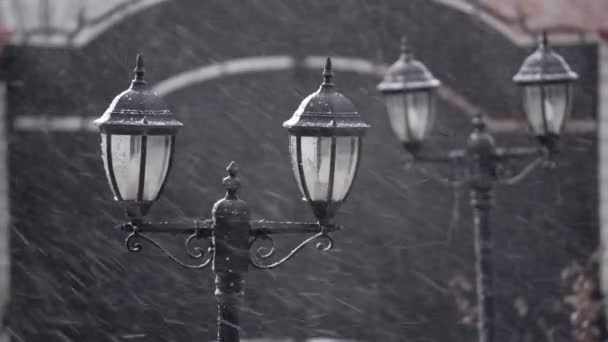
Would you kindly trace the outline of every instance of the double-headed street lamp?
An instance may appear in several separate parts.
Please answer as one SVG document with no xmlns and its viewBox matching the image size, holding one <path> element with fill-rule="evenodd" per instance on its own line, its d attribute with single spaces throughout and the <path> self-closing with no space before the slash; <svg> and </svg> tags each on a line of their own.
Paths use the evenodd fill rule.
<svg viewBox="0 0 608 342">
<path fill-rule="evenodd" d="M 540 147 L 497 147 L 493 137 L 488 131 L 481 115 L 477 114 L 473 119 L 473 130 L 470 134 L 465 148 L 442 154 L 426 153 L 421 146 L 431 130 L 435 113 L 436 88 L 441 85 L 424 64 L 416 60 L 403 39 L 400 59 L 392 65 L 377 88 L 383 95 L 391 126 L 395 134 L 415 161 L 446 164 L 460 168 L 464 173 L 464 178 L 453 182 L 465 182 L 471 187 L 471 201 L 474 217 L 478 307 L 479 342 L 491 342 L 495 341 L 494 308 L 494 274 L 492 256 L 492 242 L 489 216 L 492 205 L 492 192 L 496 183 L 512 184 L 522 179 L 532 170 L 544 161 L 546 165 L 551 164 L 551 155 L 557 152 L 557 142 L 565 121 L 571 110 L 572 96 L 571 85 L 578 77 L 561 56 L 548 46 L 547 35 L 543 33 L 538 49 L 526 59 L 513 80 L 523 88 L 523 100 L 526 116 L 532 131 L 540 143 Z M 509 161 L 533 158 L 531 162 L 518 173 L 510 176 L 506 171 Z"/>
<path fill-rule="evenodd" d="M 143 221 L 151 206 L 160 195 L 171 168 L 177 134 L 182 125 L 174 116 L 164 101 L 150 90 L 143 79 L 144 71 L 143 58 L 138 54 L 132 86 L 117 96 L 106 111 L 96 122 L 101 132 L 101 154 L 107 178 L 115 199 L 125 206 L 128 221 L 118 227 L 129 233 L 125 241 L 128 251 L 140 252 L 143 240 L 159 248 L 176 263 L 187 268 L 199 269 L 211 264 L 215 274 L 216 294 L 218 301 L 218 342 L 239 342 L 239 303 L 243 294 L 244 276 L 250 265 L 256 268 L 269 269 L 281 265 L 308 244 L 316 240 L 316 248 L 326 251 L 332 248 L 334 242 L 329 234 L 341 228 L 331 222 L 336 212 L 346 198 L 356 175 L 361 155 L 362 137 L 369 126 L 363 121 L 351 101 L 336 90 L 332 81 L 333 76 L 331 62 L 328 57 L 323 74 L 324 80 L 319 89 L 304 99 L 291 118 L 282 125 L 289 130 L 289 147 L 294 174 L 305 200 L 310 204 L 318 222 L 310 223 L 251 220 L 248 204 L 237 196 L 240 185 L 236 164 L 232 162 L 227 168 L 228 176 L 223 179 L 227 195 L 214 204 L 211 220 L 195 220 L 189 224 L 173 223 L 151 223 Z M 181 234 L 185 236 L 184 248 L 189 257 L 200 261 L 196 264 L 186 263 L 169 252 L 147 234 L 155 233 Z M 272 234 L 296 234 L 312 234 L 282 258 L 275 258 Z M 207 248 L 194 245 L 199 239 L 206 243 Z"/>
</svg>

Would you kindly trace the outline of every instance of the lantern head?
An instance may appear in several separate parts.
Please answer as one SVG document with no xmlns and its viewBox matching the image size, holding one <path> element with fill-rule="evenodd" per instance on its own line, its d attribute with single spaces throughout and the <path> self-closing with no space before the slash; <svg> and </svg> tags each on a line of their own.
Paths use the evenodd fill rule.
<svg viewBox="0 0 608 342">
<path fill-rule="evenodd" d="M 523 90 L 523 100 L 524 108 L 530 127 L 541 143 L 550 149 L 554 149 L 558 138 L 563 128 L 564 123 L 572 108 L 572 83 L 578 79 L 577 73 L 573 72 L 567 62 L 549 46 L 546 32 L 543 32 L 539 46 L 535 52 L 526 58 L 519 71 L 513 78 L 514 82 L 521 86 Z"/>
<path fill-rule="evenodd" d="M 432 127 L 435 114 L 435 100 L 436 94 L 435 89 L 440 85 L 440 81 L 434 77 L 425 65 L 419 61 L 414 59 L 413 55 L 407 45 L 404 37 L 401 45 L 401 56 L 387 71 L 382 82 L 376 87 L 383 95 L 391 126 L 395 134 L 407 150 L 413 154 L 417 153 L 423 140 L 427 137 Z"/>
<path fill-rule="evenodd" d="M 331 59 L 327 58 L 325 69 L 323 73 L 324 81 L 318 90 L 307 97 L 303 100 L 291 118 L 283 123 L 284 127 L 288 129 L 290 137 L 290 151 L 293 169 L 298 186 L 305 199 L 312 207 L 314 213 L 321 224 L 327 224 L 347 197 L 357 173 L 361 155 L 362 138 L 365 132 L 370 126 L 363 121 L 352 102 L 343 95 L 337 92 L 332 81 L 332 68 Z"/>
<path fill-rule="evenodd" d="M 174 116 L 163 99 L 151 91 L 143 79 L 144 67 L 142 55 L 137 55 L 135 76 L 130 88 L 115 97 L 107 110 L 95 122 L 101 133 L 101 155 L 110 187 L 114 195 L 114 199 L 126 203 L 127 213 L 131 218 L 140 218 L 146 214 L 152 204 L 160 194 L 171 166 L 176 134 L 182 125 Z"/>
</svg>

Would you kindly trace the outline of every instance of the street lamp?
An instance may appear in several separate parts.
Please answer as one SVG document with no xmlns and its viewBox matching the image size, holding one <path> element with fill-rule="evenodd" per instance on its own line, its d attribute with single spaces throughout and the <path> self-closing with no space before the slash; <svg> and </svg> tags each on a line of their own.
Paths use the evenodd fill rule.
<svg viewBox="0 0 608 342">
<path fill-rule="evenodd" d="M 543 33 L 538 50 L 528 57 L 513 80 L 523 87 L 523 99 L 525 111 L 533 133 L 540 143 L 540 147 L 497 147 L 494 138 L 487 130 L 482 115 L 478 112 L 473 119 L 473 129 L 468 138 L 465 148 L 444 153 L 429 153 L 422 151 L 421 146 L 431 128 L 432 120 L 434 89 L 440 84 L 422 63 L 414 60 L 408 48 L 402 42 L 402 53 L 400 59 L 391 66 L 378 88 L 384 98 L 391 126 L 395 134 L 416 161 L 443 164 L 458 168 L 462 171 L 463 178 L 447 180 L 449 184 L 467 183 L 471 189 L 471 203 L 474 219 L 478 309 L 478 330 L 480 342 L 491 342 L 495 341 L 494 280 L 491 228 L 489 218 L 490 210 L 493 205 L 493 189 L 496 184 L 515 184 L 541 164 L 550 165 L 548 161 L 557 150 L 556 144 L 565 120 L 571 109 L 571 84 L 579 77 L 570 68 L 563 58 L 549 47 L 546 33 Z M 518 171 L 512 170 L 511 161 L 531 159 L 530 163 Z M 414 101 L 414 95 L 425 100 Z"/>
<path fill-rule="evenodd" d="M 551 149 L 555 148 L 555 144 L 563 127 L 565 120 L 572 110 L 572 83 L 578 79 L 578 75 L 572 71 L 566 61 L 549 46 L 546 32 L 543 32 L 541 41 L 537 50 L 525 60 L 518 73 L 512 79 L 523 88 L 523 102 L 526 115 L 531 128 L 541 143 Z"/>
<path fill-rule="evenodd" d="M 391 126 L 396 136 L 407 150 L 415 155 L 418 151 L 422 142 L 427 136 L 433 123 L 435 114 L 435 100 L 436 94 L 435 89 L 440 86 L 440 81 L 434 77 L 425 65 L 419 61 L 414 59 L 412 51 L 408 47 L 406 39 L 402 37 L 401 48 L 401 54 L 399 58 L 388 70 L 383 81 L 378 85 L 378 89 L 383 95 Z"/>
<path fill-rule="evenodd" d="M 143 79 L 144 69 L 142 56 L 138 54 L 134 71 L 135 76 L 129 88 L 116 97 L 103 115 L 95 121 L 101 132 L 101 154 L 107 178 L 115 199 L 125 203 L 130 217 L 140 218 L 146 215 L 150 207 L 160 194 L 171 166 L 176 135 L 182 124 L 176 120 L 165 102 L 158 96 L 151 92 Z"/>
<path fill-rule="evenodd" d="M 369 126 L 360 118 L 354 105 L 349 99 L 336 91 L 332 80 L 331 61 L 328 57 L 323 75 L 324 80 L 317 92 L 310 95 L 304 99 L 292 117 L 282 125 L 290 132 L 290 151 L 293 169 L 297 183 L 305 199 L 312 207 L 314 214 L 321 223 L 328 222 L 347 196 L 357 172 L 361 153 L 362 137 Z"/>
<path fill-rule="evenodd" d="M 351 101 L 336 91 L 332 82 L 331 61 L 328 57 L 323 75 L 324 81 L 318 91 L 308 96 L 302 103 L 291 119 L 283 123 L 290 133 L 290 154 L 297 182 L 306 200 L 312 207 L 318 222 L 312 223 L 251 220 L 249 206 L 237 195 L 240 185 L 236 163 L 232 162 L 227 168 L 228 176 L 223 179 L 227 194 L 213 205 L 212 219 L 194 221 L 189 223 L 151 223 L 143 221 L 152 204 L 160 195 L 171 167 L 176 135 L 182 124 L 176 120 L 164 101 L 150 90 L 143 79 L 144 67 L 142 56 L 138 54 L 132 86 L 117 96 L 103 115 L 96 121 L 101 133 L 101 153 L 106 175 L 115 199 L 125 206 L 128 222 L 119 225 L 120 229 L 129 233 L 124 243 L 130 252 L 142 251 L 142 241 L 160 248 L 171 260 L 186 268 L 199 269 L 213 264 L 218 304 L 218 342 L 235 342 L 240 340 L 239 308 L 244 286 L 243 276 L 250 266 L 261 269 L 269 269 L 281 265 L 312 241 L 318 241 L 316 248 L 326 251 L 332 248 L 334 242 L 329 234 L 342 227 L 331 223 L 332 219 L 339 206 L 345 199 L 353 183 L 361 156 L 362 137 L 369 126 L 363 122 Z M 164 233 L 185 235 L 184 248 L 189 257 L 200 261 L 196 264 L 186 263 L 169 252 L 147 234 Z M 272 234 L 311 234 L 282 258 L 275 258 Z M 194 245 L 196 241 L 205 243 L 206 248 Z"/>
</svg>

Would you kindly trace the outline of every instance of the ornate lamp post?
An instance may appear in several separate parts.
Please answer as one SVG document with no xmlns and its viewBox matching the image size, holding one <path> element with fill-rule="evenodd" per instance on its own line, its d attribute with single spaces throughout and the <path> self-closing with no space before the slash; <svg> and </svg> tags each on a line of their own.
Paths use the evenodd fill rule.
<svg viewBox="0 0 608 342">
<path fill-rule="evenodd" d="M 473 118 L 473 130 L 470 134 L 465 148 L 441 154 L 430 154 L 422 151 L 421 146 L 431 127 L 434 114 L 434 89 L 440 84 L 422 63 L 415 60 L 403 40 L 401 57 L 389 68 L 385 77 L 378 87 L 384 98 L 391 125 L 397 137 L 416 161 L 450 165 L 463 171 L 464 178 L 448 181 L 468 184 L 471 190 L 471 203 L 474 219 L 477 285 L 479 342 L 491 342 L 495 340 L 494 312 L 494 274 L 492 256 L 492 241 L 489 217 L 493 201 L 493 189 L 497 183 L 513 184 L 522 179 L 543 161 L 548 161 L 557 150 L 556 144 L 562 129 L 564 121 L 571 109 L 572 98 L 571 85 L 578 77 L 570 68 L 563 58 L 549 47 L 546 34 L 544 34 L 537 50 L 525 60 L 513 81 L 522 86 L 525 112 L 532 131 L 540 143 L 539 147 L 497 147 L 480 114 Z M 520 172 L 509 172 L 510 161 L 532 159 Z"/>
<path fill-rule="evenodd" d="M 328 57 L 323 75 L 325 79 L 318 91 L 310 95 L 302 102 L 292 118 L 284 123 L 290 134 L 290 153 L 296 180 L 305 200 L 311 205 L 318 222 L 310 223 L 251 220 L 248 204 L 237 197 L 240 186 L 236 163 L 232 162 L 227 169 L 229 175 L 222 180 L 227 190 L 225 197 L 216 202 L 212 210 L 212 219 L 194 221 L 189 224 L 169 223 L 150 223 L 143 220 L 151 206 L 160 195 L 171 167 L 176 135 L 182 124 L 176 120 L 164 101 L 149 90 L 144 79 L 143 58 L 138 54 L 134 78 L 130 88 L 117 96 L 106 111 L 96 122 L 101 132 L 101 151 L 107 178 L 115 200 L 125 206 L 128 221 L 118 226 L 128 234 L 125 243 L 128 251 L 137 252 L 143 248 L 141 242 L 147 242 L 159 248 L 176 263 L 189 269 L 201 269 L 211 264 L 215 274 L 216 294 L 218 302 L 218 342 L 239 342 L 239 305 L 244 289 L 244 275 L 251 266 L 262 269 L 274 268 L 288 260 L 309 243 L 317 241 L 317 248 L 326 251 L 332 248 L 333 240 L 329 234 L 342 228 L 332 223 L 332 218 L 347 196 L 355 177 L 361 154 L 362 137 L 369 126 L 362 120 L 351 101 L 336 91 L 332 82 L 331 61 Z M 192 264 L 181 261 L 148 235 L 159 233 L 181 234 L 185 236 L 184 247 L 188 255 L 200 262 Z M 312 234 L 282 258 L 274 258 L 273 234 Z M 202 241 L 207 248 L 194 243 Z"/>
</svg>

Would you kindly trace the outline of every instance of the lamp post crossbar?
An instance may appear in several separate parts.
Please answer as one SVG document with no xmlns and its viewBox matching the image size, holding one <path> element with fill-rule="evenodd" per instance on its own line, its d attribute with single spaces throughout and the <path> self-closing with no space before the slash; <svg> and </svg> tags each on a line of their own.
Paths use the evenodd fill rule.
<svg viewBox="0 0 608 342">
<path fill-rule="evenodd" d="M 541 147 L 497 147 L 486 159 L 490 161 L 489 167 L 495 178 L 495 182 L 499 184 L 512 185 L 519 183 L 539 166 L 554 167 L 553 154 Z M 418 153 L 412 158 L 407 161 L 408 170 L 412 165 L 416 165 L 416 170 L 428 177 L 445 185 L 452 186 L 460 186 L 468 183 L 471 179 L 470 161 L 466 150 L 452 150 L 444 154 L 438 153 Z M 444 165 L 450 167 L 452 174 L 461 175 L 453 177 L 443 176 L 422 166 L 426 164 L 437 165 Z M 517 167 L 514 165 L 521 162 L 525 162 L 524 166 Z"/>
<path fill-rule="evenodd" d="M 140 223 L 128 222 L 119 224 L 117 228 L 125 232 L 131 233 L 136 230 L 140 233 L 166 233 L 176 235 L 188 235 L 197 234 L 201 237 L 211 237 L 213 229 L 213 220 L 209 219 L 203 220 L 194 220 L 190 222 L 157 222 L 159 223 L 145 222 Z M 250 220 L 250 235 L 255 237 L 259 235 L 280 234 L 317 233 L 325 229 L 326 232 L 331 232 L 343 229 L 342 225 L 329 224 L 321 226 L 319 223 L 307 222 L 277 221 L 261 220 Z"/>
<path fill-rule="evenodd" d="M 186 223 L 181 222 L 175 223 L 166 222 L 152 223 L 137 222 L 137 220 L 117 225 L 123 231 L 129 233 L 125 240 L 125 247 L 132 252 L 139 252 L 143 248 L 137 239 L 145 241 L 159 249 L 177 264 L 186 268 L 197 269 L 207 266 L 211 258 L 202 258 L 213 250 L 212 243 L 209 239 L 213 236 L 214 226 L 213 220 L 196 220 Z M 332 248 L 334 243 L 329 233 L 340 230 L 343 226 L 332 224 L 323 225 L 319 223 L 258 220 L 250 220 L 249 239 L 249 244 L 252 251 L 251 264 L 254 268 L 265 269 L 274 268 L 287 261 L 304 247 L 314 240 L 318 240 L 317 248 L 326 251 Z M 149 234 L 188 235 L 184 243 L 184 249 L 189 256 L 194 259 L 204 259 L 204 263 L 193 265 L 182 261 L 158 242 L 150 237 Z M 270 259 L 275 253 L 275 243 L 271 235 L 277 234 L 313 234 L 305 239 L 282 258 L 277 261 L 265 263 L 259 261 Z M 208 246 L 206 249 L 198 246 L 192 246 L 197 240 L 205 240 Z"/>
</svg>

